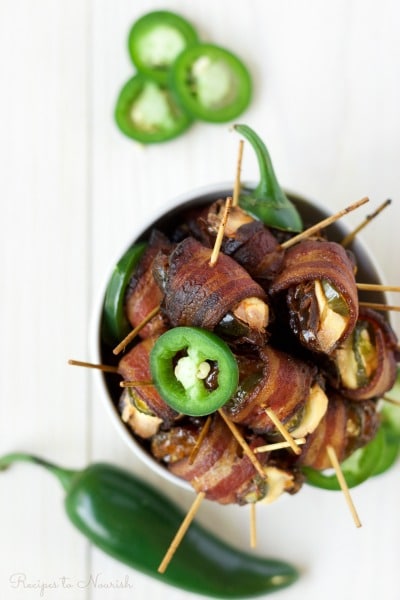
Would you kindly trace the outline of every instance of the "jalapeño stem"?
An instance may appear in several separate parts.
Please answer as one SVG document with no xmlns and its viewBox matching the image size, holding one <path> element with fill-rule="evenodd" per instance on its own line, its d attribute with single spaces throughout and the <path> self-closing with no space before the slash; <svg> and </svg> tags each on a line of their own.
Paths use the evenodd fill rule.
<svg viewBox="0 0 400 600">
<path fill-rule="evenodd" d="M 35 455 L 24 453 L 11 453 L 0 457 L 0 470 L 6 469 L 15 462 L 27 462 L 41 466 L 45 468 L 58 478 L 58 479 L 67 493 L 71 486 L 73 480 L 80 471 L 76 470 L 66 469 L 54 464 Z"/>
<path fill-rule="evenodd" d="M 253 216 L 262 221 L 268 226 L 289 231 L 300 232 L 303 228 L 302 220 L 296 208 L 293 204 L 287 197 L 279 184 L 275 174 L 270 156 L 266 146 L 260 138 L 248 125 L 239 124 L 234 126 L 235 130 L 249 141 L 255 151 L 258 163 L 260 175 L 260 182 L 254 190 L 248 190 L 240 196 L 239 203 L 244 210 Z"/>
</svg>

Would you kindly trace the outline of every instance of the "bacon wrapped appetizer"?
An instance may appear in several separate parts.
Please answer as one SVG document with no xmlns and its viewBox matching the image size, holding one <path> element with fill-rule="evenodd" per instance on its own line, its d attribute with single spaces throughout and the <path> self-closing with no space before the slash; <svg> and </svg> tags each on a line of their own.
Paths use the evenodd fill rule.
<svg viewBox="0 0 400 600">
<path fill-rule="evenodd" d="M 234 206 L 230 210 L 224 231 L 224 236 L 221 248 L 224 253 L 230 256 L 248 272 L 252 278 L 263 286 L 275 277 L 280 271 L 283 264 L 284 252 L 277 240 L 268 228 L 261 221 L 256 220 L 238 206 Z M 225 204 L 224 200 L 218 200 L 209 207 L 205 215 L 199 219 L 200 227 L 204 232 L 204 238 L 208 240 L 209 244 L 213 245 L 221 222 Z"/>
<path fill-rule="evenodd" d="M 224 410 L 233 422 L 249 427 L 253 432 L 266 434 L 270 436 L 276 433 L 276 427 L 266 412 L 266 408 L 271 408 L 279 420 L 290 431 L 294 437 L 302 437 L 317 427 L 327 408 L 327 399 L 321 387 L 316 381 L 317 369 L 300 360 L 269 346 L 258 349 L 256 357 L 237 356 L 239 368 L 239 384 L 236 392 L 230 401 L 225 405 Z"/>
<path fill-rule="evenodd" d="M 157 432 L 160 427 L 169 428 L 178 416 L 177 412 L 164 402 L 156 388 L 151 382 L 151 376 L 149 362 L 150 353 L 157 338 L 153 336 L 145 339 L 133 347 L 119 362 L 118 371 L 126 381 L 137 382 L 137 385 L 125 389 L 120 399 L 119 406 L 122 420 L 127 423 L 134 433 L 142 438 L 149 438 Z"/>
<path fill-rule="evenodd" d="M 331 465 L 326 449 L 328 445 L 332 446 L 340 463 L 356 450 L 364 446 L 373 439 L 377 432 L 380 423 L 379 414 L 376 409 L 376 403 L 369 401 L 355 403 L 348 400 L 336 392 L 331 392 L 329 396 L 328 408 L 325 415 L 313 433 L 309 435 L 300 455 L 296 462 L 300 465 L 311 467 L 318 470 L 329 469 Z"/>
<path fill-rule="evenodd" d="M 269 474 L 268 453 L 260 454 L 260 461 L 265 471 L 265 479 L 257 472 L 249 459 L 242 451 L 238 443 L 219 415 L 215 415 L 208 433 L 202 442 L 195 458 L 192 463 L 190 456 L 200 432 L 200 425 L 180 426 L 158 434 L 152 439 L 152 453 L 157 459 L 166 461 L 171 472 L 190 483 L 197 492 L 203 491 L 208 499 L 224 504 L 235 503 L 241 505 L 264 499 L 268 501 L 269 496 L 276 496 L 285 491 L 295 493 L 300 488 L 302 481 L 301 473 L 294 467 L 291 471 L 280 469 L 276 464 L 271 465 Z M 264 439 L 253 437 L 249 444 L 252 448 L 262 445 Z"/>
<path fill-rule="evenodd" d="M 367 308 L 360 308 L 359 318 L 350 336 L 331 355 L 329 365 L 330 380 L 332 385 L 340 390 L 343 395 L 354 400 L 364 400 L 382 396 L 393 387 L 396 378 L 397 364 L 396 356 L 398 340 L 389 323 L 377 312 Z"/>
<path fill-rule="evenodd" d="M 171 243 L 165 235 L 155 229 L 150 235 L 149 244 L 136 269 L 129 283 L 125 299 L 125 309 L 128 320 L 133 328 L 140 324 L 149 313 L 161 303 L 163 295 L 153 276 L 153 265 L 156 257 L 160 251 L 170 252 L 172 247 Z M 161 313 L 158 313 L 140 330 L 139 335 L 144 339 L 147 337 L 161 333 L 167 329 L 165 319 Z"/>
<path fill-rule="evenodd" d="M 155 269 L 156 278 L 164 294 L 162 308 L 171 326 L 195 326 L 213 330 L 227 315 L 248 329 L 251 341 L 264 341 L 269 318 L 269 309 L 265 292 L 236 261 L 221 252 L 215 265 L 210 267 L 211 250 L 193 238 L 188 237 L 178 244 L 169 256 L 159 254 Z"/>
<path fill-rule="evenodd" d="M 376 400 L 394 385 L 399 354 L 396 335 L 378 312 L 360 309 L 355 275 L 357 268 L 352 255 L 336 242 L 314 237 L 285 248 L 285 240 L 302 225 L 279 194 L 276 198 L 265 197 L 269 189 L 259 189 L 254 196 L 238 194 L 242 205 L 232 207 L 228 215 L 217 260 L 211 264 L 215 239 L 225 216 L 224 200 L 217 200 L 168 213 L 155 224 L 170 236 L 154 230 L 147 245 L 141 241 L 129 261 L 129 277 L 121 271 L 117 279 L 119 299 L 105 304 L 120 317 L 122 303 L 131 327 L 136 327 L 158 306 L 161 312 L 140 330 L 141 340 L 120 361 L 118 370 L 124 379 L 136 382 L 124 392 L 118 404 L 123 418 L 146 449 L 174 475 L 190 483 L 196 492 L 204 492 L 206 497 L 222 504 L 272 501 L 283 492 L 296 493 L 303 481 L 337 490 L 337 477 L 322 473 L 331 468 L 336 454 L 339 461 L 358 460 L 359 452 L 370 452 L 366 468 L 364 459 L 350 474 L 349 488 L 388 468 L 400 447 L 397 430 L 380 418 Z M 382 454 L 379 444 L 384 438 L 389 453 L 373 471 Z M 310 474 L 336 480 L 327 486 Z M 276 238 L 267 227 L 282 227 Z M 121 327 L 111 327 L 115 339 Z M 110 348 L 105 335 L 105 359 Z"/>
<path fill-rule="evenodd" d="M 286 250 L 283 268 L 271 285 L 269 291 L 272 296 L 285 292 L 291 328 L 302 344 L 312 351 L 329 354 L 347 339 L 353 330 L 358 317 L 358 296 L 354 273 L 354 264 L 344 249 L 338 243 L 322 240 L 305 240 Z"/>
</svg>

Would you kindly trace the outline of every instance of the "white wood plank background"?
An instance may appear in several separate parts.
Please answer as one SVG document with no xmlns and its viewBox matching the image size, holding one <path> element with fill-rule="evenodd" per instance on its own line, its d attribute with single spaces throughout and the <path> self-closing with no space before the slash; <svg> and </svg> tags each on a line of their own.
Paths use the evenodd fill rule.
<svg viewBox="0 0 400 600">
<path fill-rule="evenodd" d="M 100 286 L 120 248 L 151 211 L 161 208 L 167 199 L 195 187 L 232 178 L 238 142 L 227 126 L 196 124 L 185 136 L 167 144 L 142 149 L 119 134 L 112 117 L 117 91 L 133 71 L 126 52 L 126 36 L 132 22 L 144 12 L 163 7 L 179 12 L 193 21 L 203 38 L 227 46 L 242 56 L 254 75 L 255 97 L 243 120 L 262 134 L 271 151 L 281 183 L 336 210 L 367 194 L 375 207 L 389 196 L 394 204 L 362 236 L 382 268 L 386 282 L 399 285 L 400 45 L 398 34 L 400 8 L 396 0 L 340 0 L 320 3 L 316 0 L 204 0 L 198 3 L 170 0 L 162 4 L 148 0 L 0 0 L 1 129 L 0 134 L 1 314 L 0 453 L 19 449 L 37 453 L 74 468 L 102 458 L 127 467 L 159 486 L 185 508 L 193 499 L 145 470 L 118 438 L 94 390 L 92 373 L 67 366 L 68 357 L 87 359 L 91 309 Z M 276 595 L 282 600 L 354 598 L 398 600 L 398 563 L 400 466 L 355 490 L 353 494 L 364 528 L 355 530 L 341 496 L 305 488 L 296 497 L 284 499 L 259 514 L 259 553 L 291 560 L 304 571 L 298 584 Z M 44 597 L 53 600 L 141 599 L 166 594 L 172 600 L 195 597 L 132 571 L 91 547 L 66 519 L 62 506 L 63 493 L 50 475 L 26 464 L 0 474 L 0 597 L 14 600 Z M 218 506 L 205 502 L 200 509 L 198 521 L 218 528 L 219 535 L 240 547 L 248 546 L 248 514 L 244 508 Z M 245 151 L 243 177 L 254 180 L 257 172 L 254 157 Z M 118 590 L 106 589 L 128 577 L 128 586 Z M 357 224 L 360 216 L 350 215 L 347 223 Z"/>
</svg>

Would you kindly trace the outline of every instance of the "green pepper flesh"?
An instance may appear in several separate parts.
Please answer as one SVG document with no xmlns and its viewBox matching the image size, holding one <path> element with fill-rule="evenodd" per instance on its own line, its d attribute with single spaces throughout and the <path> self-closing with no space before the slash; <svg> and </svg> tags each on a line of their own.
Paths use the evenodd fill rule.
<svg viewBox="0 0 400 600">
<path fill-rule="evenodd" d="M 383 421 L 381 425 L 384 440 L 382 449 L 374 468 L 372 472 L 372 476 L 380 475 L 390 469 L 398 459 L 400 452 L 400 434 L 394 431 L 390 423 Z"/>
<path fill-rule="evenodd" d="M 129 332 L 131 328 L 125 314 L 124 304 L 126 291 L 129 281 L 143 254 L 147 246 L 145 242 L 136 244 L 130 248 L 125 253 L 115 266 L 106 290 L 104 304 L 102 330 L 102 336 L 111 343 L 122 340 Z"/>
<path fill-rule="evenodd" d="M 396 462 L 400 455 L 400 405 L 394 403 L 400 403 L 400 370 L 398 367 L 396 379 L 393 387 L 385 396 L 395 402 L 391 403 L 386 402 L 381 411 L 381 417 L 382 421 L 381 425 L 385 438 L 384 448 L 372 474 L 377 475 L 384 473 Z"/>
</svg>

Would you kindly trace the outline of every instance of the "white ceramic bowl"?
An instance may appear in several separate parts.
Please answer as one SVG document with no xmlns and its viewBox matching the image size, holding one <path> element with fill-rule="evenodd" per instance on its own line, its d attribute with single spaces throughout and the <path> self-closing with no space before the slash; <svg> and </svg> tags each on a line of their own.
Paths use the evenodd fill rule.
<svg viewBox="0 0 400 600">
<path fill-rule="evenodd" d="M 224 198 L 232 193 L 232 183 L 221 183 L 200 188 L 188 192 L 170 200 L 165 206 L 165 212 L 161 215 L 151 215 L 140 229 L 132 231 L 130 238 L 113 261 L 106 267 L 104 283 L 101 289 L 94 309 L 90 337 L 91 352 L 92 360 L 97 363 L 109 363 L 113 358 L 115 365 L 118 359 L 106 351 L 101 339 L 101 325 L 104 299 L 107 283 L 112 273 L 115 264 L 133 243 L 147 238 L 152 228 L 156 227 L 162 230 L 176 223 L 178 215 L 182 210 L 209 203 L 219 198 Z M 186 482 L 172 474 L 163 466 L 157 462 L 145 448 L 144 444 L 134 437 L 130 429 L 123 423 L 117 408 L 117 404 L 121 391 L 114 375 L 109 375 L 96 371 L 95 376 L 99 391 L 114 427 L 135 456 L 155 472 L 169 481 L 185 489 L 191 489 L 190 485 Z M 378 283 L 382 281 L 378 266 L 358 237 L 351 246 L 351 250 L 356 254 L 358 269 L 357 280 L 368 283 Z M 295 204 L 302 216 L 306 227 L 322 220 L 330 214 L 326 208 L 316 202 L 305 199 L 287 191 L 288 195 Z M 329 227 L 329 240 L 341 241 L 349 231 L 341 220 Z M 385 302 L 385 294 L 368 292 L 368 300 L 375 302 Z M 246 185 L 254 187 L 251 183 Z"/>
</svg>

